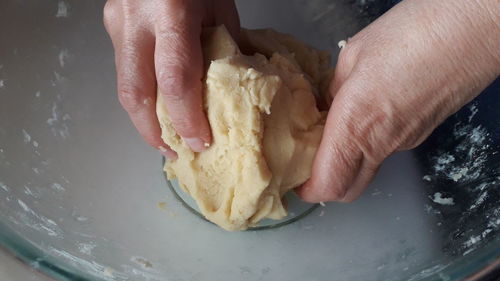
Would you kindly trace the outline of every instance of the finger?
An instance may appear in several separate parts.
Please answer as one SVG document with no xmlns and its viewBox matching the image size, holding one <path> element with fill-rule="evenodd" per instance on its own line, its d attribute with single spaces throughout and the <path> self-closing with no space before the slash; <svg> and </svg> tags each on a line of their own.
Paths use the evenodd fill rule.
<svg viewBox="0 0 500 281">
<path fill-rule="evenodd" d="M 162 141 L 160 126 L 156 114 L 156 85 L 153 60 L 154 38 L 151 33 L 142 31 L 140 32 L 132 32 L 124 33 L 123 36 L 116 36 L 114 40 L 116 57 L 118 92 L 119 101 L 128 113 L 133 123 L 146 142 L 155 148 L 160 149 L 162 154 L 170 158 L 175 158 L 176 154 Z"/>
<path fill-rule="evenodd" d="M 356 62 L 358 55 L 357 48 L 355 43 L 348 40 L 345 44 L 342 44 L 339 55 L 337 63 L 335 69 L 334 75 L 330 84 L 329 85 L 329 91 L 331 99 L 328 100 L 330 101 L 333 99 L 340 89 L 343 84 L 347 79 L 351 73 Z"/>
<path fill-rule="evenodd" d="M 352 109 L 346 109 L 345 105 L 345 100 L 342 96 L 333 101 L 327 120 L 321 143 L 314 160 L 311 178 L 301 187 L 297 191 L 298 195 L 306 201 L 311 202 L 333 201 L 350 202 L 354 200 L 364 191 L 376 172 L 379 166 L 377 162 L 366 156 L 362 149 L 355 140 L 358 136 L 352 134 L 355 130 L 352 115 L 348 113 Z"/>
<path fill-rule="evenodd" d="M 201 13 L 198 8 L 189 6 L 188 1 L 172 1 L 167 7 L 165 16 L 158 20 L 155 27 L 156 41 L 154 55 L 157 81 L 159 92 L 163 97 L 164 102 L 173 126 L 176 131 L 193 151 L 200 152 L 206 149 L 211 141 L 210 128 L 203 109 L 202 94 L 203 63 L 200 39 L 201 31 Z"/>
<path fill-rule="evenodd" d="M 106 30 L 111 36 L 113 40 L 113 37 L 114 31 L 118 25 L 122 22 L 122 16 L 117 7 L 115 2 L 111 0 L 108 0 L 105 4 L 104 8 L 103 9 L 103 22 Z"/>
</svg>

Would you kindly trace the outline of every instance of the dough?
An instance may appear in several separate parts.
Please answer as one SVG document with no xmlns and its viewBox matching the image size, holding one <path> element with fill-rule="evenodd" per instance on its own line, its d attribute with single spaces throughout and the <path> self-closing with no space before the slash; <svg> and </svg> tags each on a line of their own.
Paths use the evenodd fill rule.
<svg viewBox="0 0 500 281">
<path fill-rule="evenodd" d="M 178 155 L 178 159 L 167 161 L 164 168 L 170 179 L 177 178 L 181 187 L 196 200 L 200 210 L 206 218 L 227 230 L 243 230 L 265 218 L 280 219 L 288 214 L 282 198 L 286 192 L 306 181 L 310 176 L 311 165 L 322 134 L 325 114 L 317 110 L 315 98 L 332 73 L 327 54 L 309 47 L 289 36 L 270 30 L 242 30 L 241 46 L 243 51 L 251 56 L 243 55 L 225 28 L 222 26 L 204 30 L 202 37 L 205 64 L 208 68 L 204 82 L 204 105 L 212 131 L 213 143 L 206 151 L 199 153 L 192 152 L 174 130 L 159 93 L 157 103 L 157 112 L 162 130 L 162 138 Z"/>
</svg>

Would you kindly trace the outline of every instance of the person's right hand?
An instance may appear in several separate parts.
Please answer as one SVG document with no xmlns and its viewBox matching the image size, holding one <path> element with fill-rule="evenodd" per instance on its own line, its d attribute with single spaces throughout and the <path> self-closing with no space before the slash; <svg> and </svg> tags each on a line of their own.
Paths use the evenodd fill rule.
<svg viewBox="0 0 500 281">
<path fill-rule="evenodd" d="M 203 151 L 211 142 L 210 127 L 203 111 L 202 96 L 203 60 L 200 39 L 203 26 L 212 26 L 224 24 L 233 36 L 237 36 L 240 30 L 238 14 L 234 2 L 230 0 L 150 0 L 146 1 L 126 0 L 108 0 L 104 9 L 104 23 L 114 45 L 119 99 L 139 132 L 150 145 L 160 150 L 166 156 L 173 159 L 177 155 L 161 140 L 161 131 L 155 109 L 157 90 L 163 95 L 166 108 L 176 131 L 193 151 Z"/>
</svg>

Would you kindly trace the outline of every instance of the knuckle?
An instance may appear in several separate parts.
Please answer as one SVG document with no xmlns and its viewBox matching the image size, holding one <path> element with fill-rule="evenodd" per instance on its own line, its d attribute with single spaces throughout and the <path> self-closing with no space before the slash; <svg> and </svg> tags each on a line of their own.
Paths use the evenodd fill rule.
<svg viewBox="0 0 500 281">
<path fill-rule="evenodd" d="M 206 124 L 204 120 L 200 120 L 200 117 L 187 114 L 186 113 L 176 110 L 169 112 L 169 114 L 173 127 L 178 134 L 182 137 L 210 137 L 209 129 L 204 125 Z"/>
<path fill-rule="evenodd" d="M 345 169 L 345 172 L 349 171 L 349 169 L 352 169 L 357 166 L 362 156 L 360 152 L 358 147 L 355 142 L 348 142 L 350 143 L 345 143 L 341 145 L 336 144 L 331 147 L 331 155 L 334 155 L 336 159 L 336 163 L 337 167 L 340 164 L 340 169 L 343 170 Z M 340 183 L 345 185 L 344 181 Z M 352 140 L 352 137 L 349 138 Z"/>
<path fill-rule="evenodd" d="M 111 28 L 113 28 L 113 21 L 115 21 L 118 17 L 118 9 L 116 6 L 115 1 L 111 0 L 108 0 L 105 4 L 103 10 L 103 18 L 104 24 L 106 28 L 108 31 L 108 33 Z"/>
<path fill-rule="evenodd" d="M 126 84 L 123 84 L 119 86 L 118 98 L 121 104 L 126 111 L 133 114 L 137 112 L 141 109 L 143 105 L 142 96 L 136 87 L 133 87 Z"/>
<path fill-rule="evenodd" d="M 204 122 L 198 113 L 203 112 L 202 104 L 197 101 L 198 97 L 196 95 L 201 93 L 201 83 L 194 81 L 179 73 L 172 73 L 167 75 L 163 75 L 159 78 L 158 85 L 160 89 L 160 93 L 169 109 L 169 114 L 174 127 L 179 134 L 183 136 L 194 136 L 200 134 L 204 127 Z M 200 87 L 197 86 L 199 83 Z"/>
<path fill-rule="evenodd" d="M 326 200 L 324 201 L 344 201 L 345 198 L 347 193 L 347 189 L 343 187 L 336 187 L 334 188 L 330 188 L 326 190 L 325 195 Z"/>
<path fill-rule="evenodd" d="M 191 135 L 193 135 L 198 131 L 194 129 L 194 124 L 188 117 L 182 116 L 177 116 L 176 118 L 172 118 L 172 122 L 175 129 L 181 136 L 187 137 L 191 137 Z"/>
<path fill-rule="evenodd" d="M 349 40 L 346 44 L 342 49 L 339 55 L 337 66 L 338 71 L 349 73 L 352 69 L 356 63 L 358 59 L 359 53 L 360 48 L 359 47 L 358 41 Z"/>
<path fill-rule="evenodd" d="M 137 25 L 141 25 L 147 23 L 149 18 L 144 16 L 145 11 L 148 9 L 147 4 L 149 3 L 143 4 L 139 4 L 138 5 L 139 1 L 131 0 L 122 0 L 121 8 L 121 12 L 123 15 L 124 21 L 127 26 L 135 27 Z"/>
<path fill-rule="evenodd" d="M 177 59 L 188 62 L 191 60 L 187 55 L 189 48 L 192 48 L 192 45 L 195 39 L 195 35 L 194 32 L 190 32 L 186 27 L 186 24 L 181 22 L 171 22 L 171 19 L 161 19 L 155 22 L 155 36 L 167 47 L 171 50 L 172 54 L 168 54 L 168 58 L 179 58 Z"/>
<path fill-rule="evenodd" d="M 394 117 L 392 113 L 385 110 L 381 104 L 372 100 L 366 100 L 357 98 L 357 102 L 349 102 L 343 107 L 344 112 L 339 123 L 343 129 L 343 133 L 350 137 L 352 145 L 363 152 L 363 154 L 371 160 L 376 161 L 384 158 L 391 153 L 393 142 L 398 141 L 392 133 Z M 358 90 L 352 88 L 348 90 L 355 95 Z"/>
<path fill-rule="evenodd" d="M 174 128 L 181 136 L 186 137 L 193 137 L 204 133 L 202 131 L 204 123 L 196 117 L 177 110 L 175 110 L 170 112 L 170 117 Z"/>
<path fill-rule="evenodd" d="M 155 21 L 155 32 L 157 36 L 161 36 L 161 37 L 165 36 L 169 37 L 173 35 L 171 34 L 176 34 L 182 32 L 181 28 L 182 26 L 180 22 L 175 22 L 172 18 L 168 17 L 166 17 L 160 13 L 159 13 L 158 17 Z"/>
<path fill-rule="evenodd" d="M 193 20 L 193 16 L 197 16 L 199 11 L 203 6 L 205 1 L 181 0 L 170 0 L 168 1 L 160 1 L 159 9 L 161 12 L 157 14 L 158 18 L 157 20 L 164 20 L 169 22 L 170 24 L 166 26 L 171 26 L 172 23 L 185 23 Z"/>
<path fill-rule="evenodd" d="M 115 4 L 113 0 L 107 0 L 105 4 L 103 10 L 103 15 L 105 19 L 107 19 L 111 18 L 116 15 L 116 13 Z"/>
<path fill-rule="evenodd" d="M 405 137 L 405 130 L 404 126 L 400 121 L 400 115 L 394 110 L 385 110 L 380 108 L 373 110 L 371 119 L 368 125 L 361 132 L 358 138 L 360 146 L 367 156 L 371 156 L 369 159 L 376 162 L 381 161 L 394 152 L 400 145 Z"/>
<path fill-rule="evenodd" d="M 183 4 L 169 3 L 169 6 L 162 12 L 156 13 L 154 23 L 154 29 L 156 36 L 166 43 L 172 46 L 178 46 L 182 47 L 180 51 L 181 55 L 184 51 L 184 47 L 188 47 L 192 44 L 193 40 L 198 40 L 201 33 L 202 16 L 198 12 L 186 7 L 184 1 L 178 1 Z M 174 7 L 181 5 L 183 7 Z M 194 6 L 199 6 L 198 4 Z"/>
<path fill-rule="evenodd" d="M 190 90 L 196 89 L 201 80 L 196 81 L 192 74 L 182 66 L 170 66 L 158 72 L 157 82 L 160 89 L 163 95 L 170 101 L 178 101 L 181 95 Z"/>
<path fill-rule="evenodd" d="M 151 20 L 143 15 L 148 8 L 145 8 L 146 4 L 138 6 L 138 1 L 124 0 L 108 0 L 104 6 L 103 11 L 103 17 L 104 25 L 109 34 L 110 31 L 119 32 L 123 36 L 134 31 L 146 32 L 150 32 L 149 23 Z"/>
</svg>

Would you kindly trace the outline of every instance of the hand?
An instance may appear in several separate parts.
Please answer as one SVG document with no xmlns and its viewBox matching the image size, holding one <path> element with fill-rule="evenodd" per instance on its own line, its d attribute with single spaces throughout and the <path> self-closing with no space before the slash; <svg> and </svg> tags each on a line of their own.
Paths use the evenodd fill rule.
<svg viewBox="0 0 500 281">
<path fill-rule="evenodd" d="M 115 51 L 119 100 L 128 113 L 139 132 L 150 145 L 160 150 L 168 157 L 172 158 L 177 156 L 161 139 L 161 131 L 155 110 L 157 87 L 163 96 L 174 127 L 177 132 L 194 151 L 203 151 L 211 141 L 210 128 L 202 106 L 202 91 L 203 63 L 200 39 L 202 26 L 208 26 L 224 24 L 235 37 L 239 32 L 239 19 L 233 0 L 150 0 L 146 1 L 122 0 L 108 0 L 104 9 L 104 20 L 105 26 L 112 40 Z"/>
<path fill-rule="evenodd" d="M 330 85 L 330 92 L 335 96 L 329 112 L 322 141 L 314 161 L 311 179 L 296 191 L 306 201 L 315 202 L 332 200 L 350 202 L 357 198 L 366 188 L 384 159 L 396 151 L 411 149 L 417 146 L 447 117 L 473 98 L 500 74 L 500 6 L 496 0 L 473 1 L 467 0 L 405 0 L 352 38 L 341 51 L 334 78 Z"/>
</svg>

